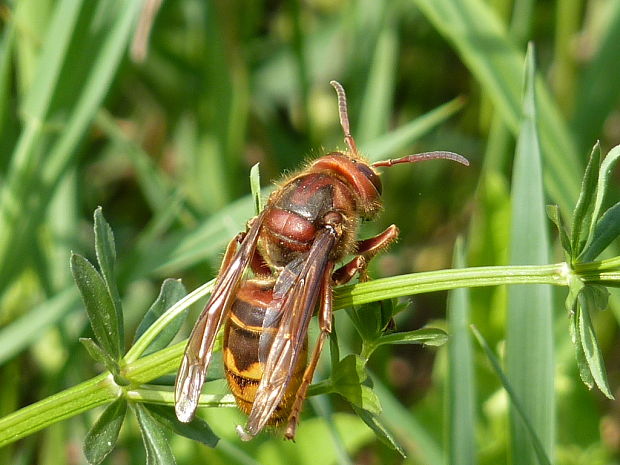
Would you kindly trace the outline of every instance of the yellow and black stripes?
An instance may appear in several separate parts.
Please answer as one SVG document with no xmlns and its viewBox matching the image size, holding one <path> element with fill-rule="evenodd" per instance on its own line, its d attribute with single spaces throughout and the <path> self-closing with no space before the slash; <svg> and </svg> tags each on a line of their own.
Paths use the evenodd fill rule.
<svg viewBox="0 0 620 465">
<path fill-rule="evenodd" d="M 257 389 L 263 374 L 263 365 L 259 358 L 259 353 L 261 341 L 266 335 L 270 335 L 272 340 L 277 332 L 277 321 L 273 322 L 273 327 L 263 327 L 263 320 L 269 304 L 273 302 L 273 280 L 249 280 L 244 283 L 237 296 L 232 308 L 224 330 L 223 358 L 226 377 L 230 388 L 240 409 L 247 414 L 251 411 Z M 271 417 L 268 424 L 273 425 L 284 422 L 288 418 L 294 398 L 302 379 L 307 359 L 307 341 L 299 357 L 283 398 Z M 270 340 L 266 344 L 270 346 Z"/>
</svg>

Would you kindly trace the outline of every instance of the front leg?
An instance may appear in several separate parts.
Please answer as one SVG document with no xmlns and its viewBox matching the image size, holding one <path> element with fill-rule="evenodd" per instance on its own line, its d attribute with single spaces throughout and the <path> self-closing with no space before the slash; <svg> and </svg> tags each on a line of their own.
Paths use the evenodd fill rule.
<svg viewBox="0 0 620 465">
<path fill-rule="evenodd" d="M 356 250 L 358 255 L 362 255 L 369 261 L 376 255 L 385 249 L 398 238 L 399 231 L 397 225 L 391 225 L 384 231 L 376 236 L 364 240 L 358 241 Z"/>
<path fill-rule="evenodd" d="M 378 235 L 364 240 L 358 241 L 356 247 L 357 254 L 352 260 L 341 267 L 334 272 L 332 279 L 334 285 L 339 285 L 347 283 L 358 273 L 361 281 L 367 280 L 366 269 L 370 260 L 376 255 L 388 247 L 393 242 L 397 239 L 399 231 L 395 225 L 392 225 Z"/>
</svg>

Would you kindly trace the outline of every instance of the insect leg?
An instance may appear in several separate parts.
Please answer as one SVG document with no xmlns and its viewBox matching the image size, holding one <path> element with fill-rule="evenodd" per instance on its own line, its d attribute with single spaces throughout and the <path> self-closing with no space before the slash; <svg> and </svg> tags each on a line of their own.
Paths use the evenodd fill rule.
<svg viewBox="0 0 620 465">
<path fill-rule="evenodd" d="M 398 238 L 399 230 L 395 225 L 391 225 L 384 231 L 376 236 L 363 240 L 357 242 L 357 254 L 365 257 L 368 261 L 387 247 Z"/>
<path fill-rule="evenodd" d="M 324 274 L 321 292 L 321 298 L 318 313 L 320 333 L 311 358 L 304 373 L 303 378 L 294 400 L 288 420 L 286 429 L 284 435 L 286 439 L 294 439 L 297 426 L 304 401 L 306 397 L 307 391 L 312 381 L 325 341 L 332 330 L 332 298 L 331 277 L 333 269 L 333 263 L 329 263 Z"/>
<path fill-rule="evenodd" d="M 358 255 L 352 259 L 352 260 L 336 270 L 332 276 L 332 281 L 334 285 L 340 285 L 345 284 L 351 280 L 358 272 L 363 273 L 363 272 L 367 266 L 367 261 L 365 257 L 361 255 Z"/>
<path fill-rule="evenodd" d="M 394 225 L 392 225 L 383 232 L 376 236 L 363 240 L 357 242 L 356 249 L 358 254 L 352 260 L 336 270 L 332 277 L 333 285 L 340 285 L 349 282 L 359 272 L 361 281 L 365 280 L 367 276 L 365 272 L 369 261 L 376 255 L 386 248 L 398 238 L 398 228 Z"/>
<path fill-rule="evenodd" d="M 239 246 L 245 237 L 247 232 L 239 232 L 228 244 L 221 263 L 220 268 L 220 272 L 226 269 L 230 264 Z"/>
</svg>

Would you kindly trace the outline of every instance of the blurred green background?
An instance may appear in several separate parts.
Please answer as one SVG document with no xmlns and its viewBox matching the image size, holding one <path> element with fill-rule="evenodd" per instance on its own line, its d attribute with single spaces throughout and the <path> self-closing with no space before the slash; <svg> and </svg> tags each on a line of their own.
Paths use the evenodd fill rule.
<svg viewBox="0 0 620 465">
<path fill-rule="evenodd" d="M 129 340 L 165 277 L 179 277 L 190 290 L 215 276 L 224 246 L 253 214 L 248 175 L 250 167 L 259 161 L 264 187 L 310 158 L 344 146 L 331 79 L 339 80 L 347 91 L 353 133 L 361 149 L 374 159 L 439 149 L 459 152 L 471 160 L 470 168 L 439 161 L 387 170 L 383 176 L 385 210 L 377 221 L 362 227 L 363 238 L 395 222 L 401 229 L 400 241 L 372 263 L 370 275 L 380 277 L 450 267 L 456 236 L 466 235 L 468 265 L 506 265 L 510 225 L 510 182 L 514 142 L 519 122 L 525 43 L 534 40 L 539 74 L 539 123 L 547 199 L 567 213 L 574 207 L 585 160 L 597 138 L 605 151 L 620 142 L 620 4 L 615 0 L 524 0 L 264 1 L 188 0 L 158 1 L 4 0 L 0 12 L 0 417 L 99 373 L 77 339 L 90 331 L 68 266 L 70 250 L 93 258 L 92 211 L 100 205 L 116 236 L 119 282 Z M 447 351 L 410 346 L 380 348 L 370 362 L 384 408 L 405 431 L 399 435 L 409 456 L 406 460 L 380 442 L 340 399 L 333 396 L 307 402 L 296 444 L 286 444 L 276 435 L 264 434 L 250 443 L 239 443 L 233 427 L 243 419 L 234 409 L 211 409 L 203 414 L 223 440 L 214 451 L 183 438 L 170 439 L 178 463 L 289 463 L 438 464 L 448 447 L 445 418 Z M 620 464 L 620 405 L 584 388 L 576 369 L 562 305 L 566 290 L 556 289 L 555 389 L 557 398 L 556 463 L 571 464 Z M 475 353 L 478 464 L 507 463 L 507 399 L 482 353 Z M 91 411 L 0 449 L 0 463 L 84 463 L 80 442 L 96 417 Z M 506 288 L 472 290 L 472 319 L 496 351 L 502 352 L 505 336 Z M 416 296 L 396 319 L 399 331 L 429 325 L 445 327 L 445 293 Z M 597 327 L 613 390 L 620 380 L 617 320 L 620 308 L 598 315 Z M 125 464 L 145 462 L 138 427 L 131 420 L 123 429 L 118 447 L 104 463 Z M 359 344 L 344 312 L 338 312 L 339 340 L 345 351 Z M 322 415 L 332 415 L 340 433 L 330 432 Z M 558 247 L 552 247 L 552 261 L 564 260 Z"/>
</svg>

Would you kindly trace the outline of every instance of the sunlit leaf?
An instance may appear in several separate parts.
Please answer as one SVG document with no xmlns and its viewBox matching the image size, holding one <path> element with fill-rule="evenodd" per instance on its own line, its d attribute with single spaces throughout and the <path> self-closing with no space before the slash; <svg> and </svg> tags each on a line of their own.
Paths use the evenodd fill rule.
<svg viewBox="0 0 620 465">
<path fill-rule="evenodd" d="M 116 283 L 114 268 L 115 270 L 116 253 L 113 233 L 111 228 L 103 216 L 102 208 L 99 207 L 95 210 L 94 217 L 95 249 L 100 271 L 113 302 L 116 314 L 120 350 L 124 353 L 124 326 L 122 309 L 120 297 Z"/>
<path fill-rule="evenodd" d="M 576 305 L 576 309 L 569 314 L 569 329 L 572 343 L 573 343 L 577 365 L 582 382 L 591 390 L 595 382 L 586 358 L 581 339 L 581 334 L 579 329 L 579 325 L 581 309 L 580 305 Z"/>
<path fill-rule="evenodd" d="M 559 207 L 556 205 L 547 205 L 546 210 L 548 216 L 555 225 L 559 234 L 560 242 L 568 260 L 572 255 L 572 248 L 570 238 L 562 217 Z"/>
<path fill-rule="evenodd" d="M 120 371 L 118 363 L 107 354 L 95 341 L 90 338 L 80 338 L 79 340 L 86 349 L 90 356 L 96 361 L 104 365 L 108 371 L 116 375 L 118 375 Z"/>
<path fill-rule="evenodd" d="M 580 259 L 585 262 L 591 261 L 597 258 L 620 234 L 620 202 L 618 202 L 604 213 L 598 221 L 595 227 L 591 240 L 584 249 Z"/>
<path fill-rule="evenodd" d="M 463 288 L 449 291 L 447 315 L 449 336 L 448 345 L 448 359 L 449 367 L 446 400 L 448 413 L 447 444 L 450 465 L 473 465 L 477 463 L 476 456 L 476 443 L 475 434 L 476 414 L 475 399 L 476 395 L 473 354 L 471 336 L 469 331 L 470 317 L 470 294 L 469 289 Z M 454 268 L 462 268 L 466 267 L 462 240 L 459 238 L 455 245 L 453 264 Z"/>
<path fill-rule="evenodd" d="M 107 407 L 96 422 L 91 428 L 85 438 L 83 447 L 85 456 L 89 463 L 95 465 L 101 463 L 108 454 L 114 449 L 120 430 L 125 418 L 127 407 L 127 402 L 124 397 L 120 397 Z"/>
<path fill-rule="evenodd" d="M 187 294 L 185 287 L 179 280 L 171 279 L 166 279 L 163 283 L 158 297 L 149 309 L 138 327 L 134 338 L 134 342 L 167 310 Z M 187 308 L 168 323 L 164 328 L 144 351 L 142 355 L 147 355 L 165 347 L 172 341 L 185 321 L 189 308 Z"/>
<path fill-rule="evenodd" d="M 440 346 L 446 343 L 448 339 L 448 334 L 443 330 L 436 328 L 424 328 L 407 332 L 397 332 L 379 337 L 376 342 L 377 345 L 392 344 L 421 344 L 431 346 Z"/>
<path fill-rule="evenodd" d="M 578 256 L 583 249 L 589 233 L 589 228 L 594 210 L 594 206 L 597 190 L 599 172 L 601 160 L 601 152 L 599 142 L 593 147 L 582 181 L 581 190 L 573 215 L 571 244 L 574 258 Z"/>
<path fill-rule="evenodd" d="M 150 411 L 142 404 L 136 402 L 133 407 L 141 432 L 143 441 L 146 451 L 146 465 L 170 465 L 176 463 L 169 445 L 169 440 L 164 431 L 163 426 L 154 419 Z"/>
<path fill-rule="evenodd" d="M 588 218 L 589 222 L 587 229 L 588 233 L 586 237 L 587 238 L 581 252 L 588 248 L 594 238 L 596 230 L 597 223 L 601 217 L 604 206 L 606 196 L 608 192 L 608 186 L 611 179 L 612 179 L 614 166 L 620 158 L 620 145 L 611 149 L 600 164 L 599 172 L 597 174 L 598 183 L 597 181 L 595 198 L 592 203 L 592 211 Z M 579 255 L 578 260 L 582 261 L 583 257 Z"/>
<path fill-rule="evenodd" d="M 585 357 L 593 379 L 598 387 L 604 395 L 611 399 L 614 398 L 612 394 L 608 383 L 606 371 L 598 341 L 592 323 L 590 315 L 590 310 L 596 306 L 595 297 L 590 289 L 587 286 L 579 295 L 580 312 L 578 314 L 578 324 L 579 334 Z"/>
<path fill-rule="evenodd" d="M 181 423 L 176 416 L 173 408 L 169 407 L 152 404 L 145 404 L 146 407 L 157 421 L 175 432 L 175 433 L 206 445 L 213 448 L 217 445 L 219 438 L 213 432 L 207 423 L 196 415 L 190 423 Z"/>
<path fill-rule="evenodd" d="M 71 258 L 71 269 L 76 283 L 80 292 L 96 339 L 100 346 L 104 350 L 115 360 L 119 360 L 121 355 L 119 329 L 117 315 L 112 299 L 102 277 L 87 259 L 74 253 Z"/>
<path fill-rule="evenodd" d="M 398 443 L 396 439 L 375 413 L 374 414 L 353 404 L 353 408 L 356 413 L 373 431 L 379 440 L 388 447 L 396 451 L 404 458 L 406 458 L 405 452 L 402 446 Z"/>
<path fill-rule="evenodd" d="M 555 428 L 554 349 L 553 306 L 550 286 L 527 284 L 520 286 L 509 286 L 508 291 L 508 307 L 506 337 L 506 369 L 511 384 L 519 398 L 524 411 L 548 456 L 553 453 L 553 432 Z M 535 72 L 533 47 L 529 46 L 527 53 L 522 122 L 517 144 L 513 169 L 512 188 L 512 220 L 510 238 L 510 265 L 537 264 L 541 265 L 549 263 L 548 225 L 545 213 L 545 201 L 543 185 L 543 171 L 538 134 L 538 125 L 535 86 Z M 511 445 L 510 449 L 511 459 L 514 463 L 529 463 L 534 461 L 537 454 L 530 439 L 530 435 L 518 417 L 522 414 L 511 408 Z"/>
</svg>

